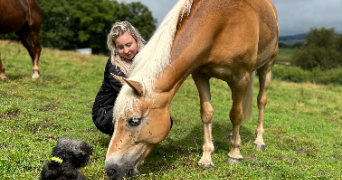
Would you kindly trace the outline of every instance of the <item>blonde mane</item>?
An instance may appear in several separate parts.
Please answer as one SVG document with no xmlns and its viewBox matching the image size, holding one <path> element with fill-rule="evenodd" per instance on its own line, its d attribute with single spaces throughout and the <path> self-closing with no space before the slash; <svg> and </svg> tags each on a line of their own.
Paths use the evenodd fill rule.
<svg viewBox="0 0 342 180">
<path fill-rule="evenodd" d="M 170 54 L 173 43 L 174 37 L 176 33 L 177 29 L 177 25 L 181 22 L 183 17 L 189 15 L 191 8 L 193 0 L 180 0 L 171 10 L 164 19 L 159 27 L 150 40 L 145 46 L 144 49 L 139 52 L 134 59 L 129 76 L 130 80 L 138 81 L 144 85 L 144 96 L 149 95 L 153 97 L 154 90 L 153 89 L 154 80 L 162 73 L 164 69 L 170 65 L 171 58 L 171 54 Z M 121 90 L 116 100 L 113 113 L 113 120 L 117 119 L 121 116 L 122 118 L 128 112 L 133 112 L 133 106 L 138 110 L 137 102 L 137 98 L 132 89 L 128 85 L 124 85 Z"/>
</svg>

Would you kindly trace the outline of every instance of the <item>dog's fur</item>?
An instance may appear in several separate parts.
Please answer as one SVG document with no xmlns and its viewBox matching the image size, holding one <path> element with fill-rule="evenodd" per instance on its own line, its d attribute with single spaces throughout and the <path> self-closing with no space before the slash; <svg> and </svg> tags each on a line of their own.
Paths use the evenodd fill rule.
<svg viewBox="0 0 342 180">
<path fill-rule="evenodd" d="M 52 155 L 53 157 L 58 158 L 62 160 L 62 163 L 55 160 L 52 160 L 44 166 L 41 175 L 40 180 L 85 180 L 85 176 L 81 174 L 81 173 L 77 171 L 78 168 L 83 167 L 88 163 L 90 155 L 92 155 L 93 151 L 92 147 L 85 142 L 69 138 L 62 138 L 58 140 L 57 145 L 53 148 Z"/>
</svg>

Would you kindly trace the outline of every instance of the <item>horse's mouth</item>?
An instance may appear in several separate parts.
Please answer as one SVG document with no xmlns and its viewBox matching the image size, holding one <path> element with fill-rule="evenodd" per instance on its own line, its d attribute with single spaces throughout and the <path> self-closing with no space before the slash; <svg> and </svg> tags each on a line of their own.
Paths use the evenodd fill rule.
<svg viewBox="0 0 342 180">
<path fill-rule="evenodd" d="M 115 168 L 110 168 L 106 169 L 106 171 L 107 175 L 110 180 L 120 180 L 126 178 L 132 177 L 138 175 L 139 173 L 137 169 L 137 166 L 126 166 L 126 168 L 125 169 Z"/>
<path fill-rule="evenodd" d="M 126 174 L 121 174 L 121 175 L 114 171 L 109 171 L 108 170 L 107 175 L 110 180 L 121 180 L 125 178 L 133 177 L 139 174 L 138 170 L 135 168 L 131 168 L 133 169 L 129 169 Z"/>
<path fill-rule="evenodd" d="M 114 155 L 106 160 L 106 172 L 109 179 L 114 179 L 112 180 L 121 179 L 137 176 L 139 173 L 138 168 L 144 161 L 144 157 L 146 157 L 146 151 L 143 150 L 145 149 L 140 148 L 137 154 L 121 156 L 117 155 L 117 156 Z"/>
<path fill-rule="evenodd" d="M 129 170 L 128 169 L 127 176 L 128 177 L 132 177 L 138 175 L 139 173 L 136 167 L 134 168 L 133 168 Z"/>
</svg>

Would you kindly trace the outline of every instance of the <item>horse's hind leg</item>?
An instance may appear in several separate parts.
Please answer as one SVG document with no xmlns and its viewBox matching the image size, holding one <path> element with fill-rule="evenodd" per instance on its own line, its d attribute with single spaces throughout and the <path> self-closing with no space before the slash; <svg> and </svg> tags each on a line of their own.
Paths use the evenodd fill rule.
<svg viewBox="0 0 342 180">
<path fill-rule="evenodd" d="M 32 78 L 39 78 L 39 67 L 38 67 L 41 50 L 41 47 L 39 37 L 39 33 L 37 32 L 32 31 L 28 31 L 28 33 L 26 33 L 20 36 L 19 34 L 19 36 L 21 40 L 22 43 L 29 53 L 32 60 L 33 66 L 33 73 Z"/>
<path fill-rule="evenodd" d="M 256 131 L 256 139 L 254 142 L 256 151 L 264 151 L 265 149 L 265 144 L 263 138 L 264 131 L 263 124 L 263 119 L 264 111 L 267 101 L 267 90 L 270 84 L 271 80 L 271 70 L 274 64 L 277 57 L 278 50 L 277 48 L 275 52 L 271 58 L 270 62 L 266 64 L 261 68 L 257 70 L 257 71 L 259 78 L 259 84 L 260 82 L 259 89 L 259 93 L 257 98 L 258 110 L 259 108 L 258 125 Z"/>
<path fill-rule="evenodd" d="M 38 67 L 40 55 L 41 53 L 41 47 L 39 38 L 39 34 L 34 33 L 34 35 L 32 35 L 32 38 L 34 46 L 33 48 L 34 58 L 32 58 L 33 60 L 33 73 L 32 78 L 38 78 L 39 76 L 39 67 Z"/>
<path fill-rule="evenodd" d="M 239 147 L 241 146 L 240 129 L 243 118 L 243 101 L 244 97 L 246 94 L 250 80 L 250 74 L 247 72 L 240 72 L 239 74 L 235 75 L 234 75 L 233 79 L 235 79 L 227 84 L 230 86 L 232 92 L 232 96 L 233 104 L 230 113 L 230 119 L 233 125 L 233 129 L 231 141 L 231 149 L 229 153 L 228 152 L 228 157 L 227 162 L 230 164 L 234 164 L 238 163 L 242 161 L 243 157 L 240 152 Z"/>
<path fill-rule="evenodd" d="M 201 116 L 202 121 L 203 125 L 204 135 L 203 154 L 198 164 L 203 167 L 207 169 L 213 167 L 214 165 L 211 158 L 211 155 L 214 150 L 214 146 L 212 140 L 212 129 L 213 113 L 213 109 L 210 102 L 211 97 L 210 96 L 210 86 L 209 81 L 210 77 L 207 76 L 198 71 L 196 71 L 192 73 L 192 78 L 193 78 L 199 93 L 200 98 Z"/>
</svg>

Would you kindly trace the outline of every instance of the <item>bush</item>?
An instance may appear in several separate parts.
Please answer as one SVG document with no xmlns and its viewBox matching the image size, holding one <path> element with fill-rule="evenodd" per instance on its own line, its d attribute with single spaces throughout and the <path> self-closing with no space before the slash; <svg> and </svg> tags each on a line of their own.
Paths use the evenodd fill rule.
<svg viewBox="0 0 342 180">
<path fill-rule="evenodd" d="M 339 68 L 342 64 L 342 38 L 340 35 L 336 35 L 334 29 L 327 29 L 323 28 L 319 29 L 314 28 L 304 37 L 306 44 L 300 48 L 295 50 L 293 57 L 292 65 L 297 66 L 305 70 L 313 71 L 314 70 L 320 70 L 324 71 Z"/>
<path fill-rule="evenodd" d="M 342 61 L 341 54 L 334 49 L 328 49 L 326 48 L 313 45 L 309 45 L 299 49 L 295 49 L 292 65 L 297 66 L 305 70 L 309 70 L 311 71 L 316 69 L 326 71 L 324 70 L 328 70 L 338 68 L 342 65 Z"/>
<path fill-rule="evenodd" d="M 327 84 L 342 85 L 342 68 L 338 69 L 335 69 L 324 71 L 317 69 L 310 71 L 300 69 L 302 68 L 296 67 L 292 67 L 279 65 L 275 65 L 273 68 L 272 73 L 272 78 L 286 81 L 297 82 L 308 82 L 320 84 Z"/>
</svg>

